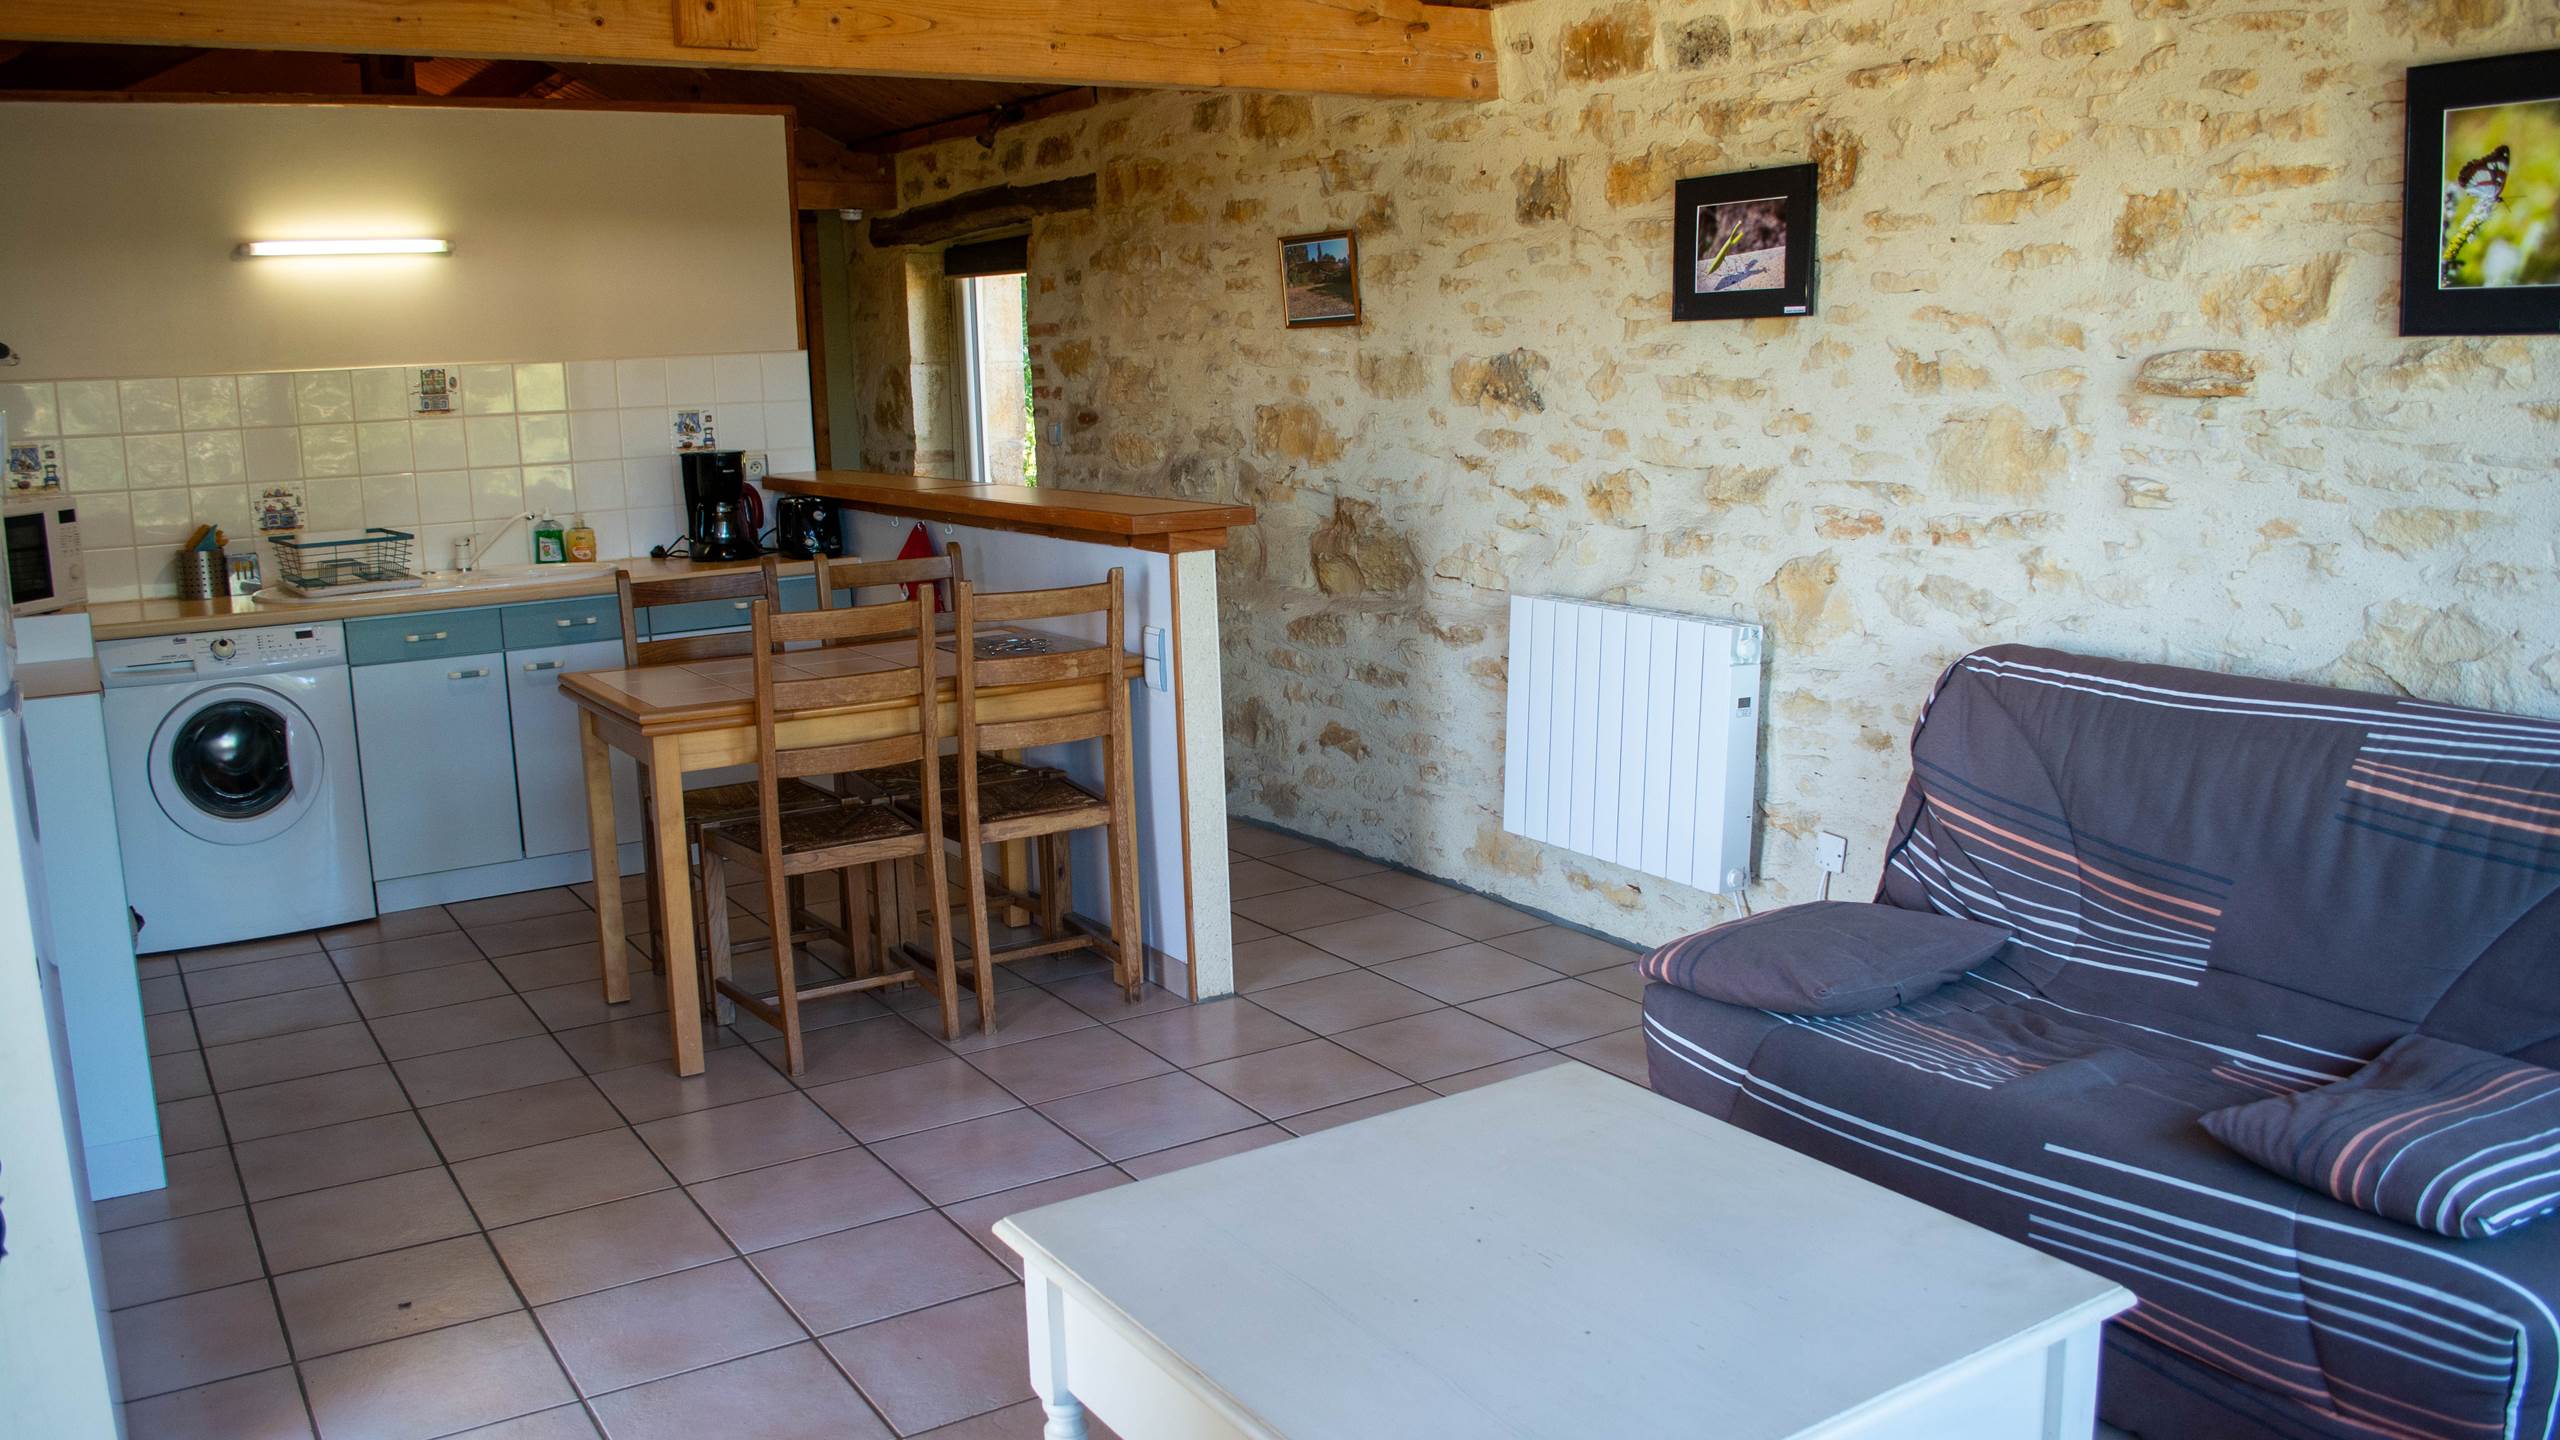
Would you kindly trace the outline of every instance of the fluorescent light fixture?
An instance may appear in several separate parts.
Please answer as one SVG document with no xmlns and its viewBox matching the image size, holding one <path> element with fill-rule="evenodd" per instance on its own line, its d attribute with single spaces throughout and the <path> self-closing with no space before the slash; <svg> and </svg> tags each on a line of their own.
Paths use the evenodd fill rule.
<svg viewBox="0 0 2560 1440">
<path fill-rule="evenodd" d="M 450 241 L 438 238 L 381 238 L 377 239 L 323 239 L 261 240 L 245 242 L 235 250 L 235 259 L 396 255 L 448 255 L 453 250 Z"/>
</svg>

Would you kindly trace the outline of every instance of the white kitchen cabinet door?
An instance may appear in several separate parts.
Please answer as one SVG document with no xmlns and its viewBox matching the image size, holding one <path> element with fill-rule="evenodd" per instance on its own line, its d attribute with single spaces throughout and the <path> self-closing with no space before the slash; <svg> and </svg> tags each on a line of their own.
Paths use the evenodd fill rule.
<svg viewBox="0 0 2560 1440">
<path fill-rule="evenodd" d="M 525 853 L 530 858 L 588 849 L 589 843 L 577 709 L 558 688 L 561 675 L 585 670 L 618 668 L 624 663 L 621 641 L 607 640 L 507 653 L 518 799 Z M 631 844 L 641 838 L 641 818 L 635 761 L 618 751 L 612 756 L 618 841 Z"/>
<path fill-rule="evenodd" d="M 377 882 L 523 859 L 504 654 L 483 654 L 356 667 L 352 672 L 370 847 Z"/>
</svg>

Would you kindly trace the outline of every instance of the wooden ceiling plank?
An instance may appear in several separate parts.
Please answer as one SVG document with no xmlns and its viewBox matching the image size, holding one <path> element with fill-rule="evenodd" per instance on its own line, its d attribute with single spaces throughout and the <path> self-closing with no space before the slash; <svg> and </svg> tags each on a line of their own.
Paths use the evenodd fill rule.
<svg viewBox="0 0 2560 1440">
<path fill-rule="evenodd" d="M 154 44 L 630 64 L 720 64 L 723 68 L 945 77 L 1070 85 L 1247 89 L 1451 99 L 1490 99 L 1497 91 L 1489 14 L 1417 0 L 1129 0 L 1090 0 L 1048 8 L 1049 24 L 1024 24 L 1022 0 L 822 0 L 754 7 L 754 48 L 709 51 L 680 42 L 666 0 L 591 0 L 575 5 L 489 3 L 418 5 L 409 0 L 12 0 L 0 9 L 0 41 Z"/>
</svg>

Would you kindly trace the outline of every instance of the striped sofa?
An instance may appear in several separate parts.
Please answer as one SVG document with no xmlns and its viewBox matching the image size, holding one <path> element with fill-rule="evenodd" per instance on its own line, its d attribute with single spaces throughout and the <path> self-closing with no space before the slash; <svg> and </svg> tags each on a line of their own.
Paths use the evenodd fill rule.
<svg viewBox="0 0 2560 1440">
<path fill-rule="evenodd" d="M 2455 1240 L 2374 1216 L 2266 1172 L 2211 1139 L 2196 1122 L 2205 1111 L 2328 1083 L 2414 1031 L 2547 1066 L 2560 1066 L 2560 724 L 2426 702 L 2002 646 L 1967 655 L 1944 674 L 1913 732 L 1911 778 L 1891 836 L 1878 904 L 1951 913 L 2008 928 L 2013 938 L 1993 959 L 1928 998 L 1893 1010 L 1819 1018 L 1741 1008 L 1658 982 L 1644 996 L 1651 1080 L 1657 1091 L 2119 1280 L 2141 1298 L 2109 1331 L 2101 1414 L 2149 1440 L 2255 1435 L 2324 1440 L 2551 1437 L 2560 1421 L 2560 1217 L 2489 1239 Z"/>
</svg>

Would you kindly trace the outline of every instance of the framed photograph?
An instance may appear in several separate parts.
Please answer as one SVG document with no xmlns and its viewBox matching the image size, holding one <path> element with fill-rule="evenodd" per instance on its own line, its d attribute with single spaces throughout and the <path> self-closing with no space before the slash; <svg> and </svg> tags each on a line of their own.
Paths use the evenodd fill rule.
<svg viewBox="0 0 2560 1440">
<path fill-rule="evenodd" d="M 1804 164 L 1680 180 L 1675 188 L 1672 318 L 1680 321 L 1810 315 L 1815 308 L 1816 165 Z"/>
<path fill-rule="evenodd" d="M 2411 68 L 2408 80 L 2401 330 L 2402 335 L 2560 334 L 2560 49 Z"/>
<path fill-rule="evenodd" d="M 1356 234 L 1347 229 L 1282 238 L 1280 242 L 1285 321 L 1289 328 L 1358 325 L 1361 317 Z"/>
</svg>

